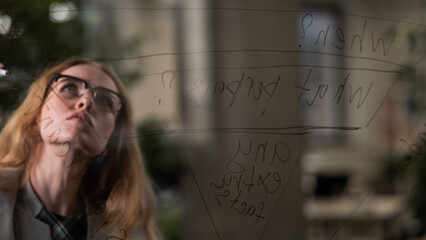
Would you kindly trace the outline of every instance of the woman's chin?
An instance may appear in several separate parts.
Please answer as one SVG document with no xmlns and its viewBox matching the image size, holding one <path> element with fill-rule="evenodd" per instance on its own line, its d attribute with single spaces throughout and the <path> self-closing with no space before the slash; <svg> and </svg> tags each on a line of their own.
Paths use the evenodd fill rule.
<svg viewBox="0 0 426 240">
<path fill-rule="evenodd" d="M 51 142 L 49 143 L 59 146 L 63 156 L 67 152 L 75 151 L 80 152 L 85 155 L 92 156 L 96 156 L 100 154 L 105 149 L 106 143 L 104 145 L 103 142 L 96 139 L 93 136 L 77 134 L 79 135 L 73 135 L 63 136 L 53 143 Z"/>
</svg>

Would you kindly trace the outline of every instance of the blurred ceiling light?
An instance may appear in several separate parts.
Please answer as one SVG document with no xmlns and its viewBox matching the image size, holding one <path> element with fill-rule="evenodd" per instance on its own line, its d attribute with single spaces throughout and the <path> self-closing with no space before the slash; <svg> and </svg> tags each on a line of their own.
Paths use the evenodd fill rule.
<svg viewBox="0 0 426 240">
<path fill-rule="evenodd" d="M 2 15 L 0 12 L 0 34 L 4 35 L 8 34 L 11 28 L 12 24 L 12 18 L 8 15 Z"/>
<path fill-rule="evenodd" d="M 77 10 L 76 5 L 72 2 L 53 2 L 49 7 L 50 14 L 49 17 L 50 20 L 55 23 L 61 23 L 69 21 L 75 18 L 77 14 Z"/>
</svg>

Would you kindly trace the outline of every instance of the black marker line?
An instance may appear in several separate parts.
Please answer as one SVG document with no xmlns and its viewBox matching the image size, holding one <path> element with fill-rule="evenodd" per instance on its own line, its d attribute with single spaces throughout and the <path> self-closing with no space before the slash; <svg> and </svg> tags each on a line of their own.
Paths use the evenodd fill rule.
<svg viewBox="0 0 426 240">
<path fill-rule="evenodd" d="M 370 119 L 365 126 L 366 127 L 368 127 L 370 124 L 374 119 L 381 108 L 385 101 L 388 97 L 394 86 L 399 79 L 400 77 L 400 73 L 393 82 L 391 86 L 386 93 L 386 94 L 382 101 L 379 105 L 377 109 L 375 111 Z"/>
<path fill-rule="evenodd" d="M 130 134 L 121 138 L 131 138 L 141 136 L 169 135 L 175 133 L 181 133 L 185 134 L 210 132 L 233 134 L 238 133 L 244 133 L 281 135 L 304 135 L 312 132 L 309 130 L 323 130 L 327 129 L 336 130 L 342 130 L 347 131 L 360 130 L 362 127 L 339 127 L 307 126 L 302 126 L 300 127 L 278 128 L 227 128 L 205 129 L 177 129 L 171 130 L 151 131 L 144 134 Z M 300 129 L 301 127 L 302 131 L 298 132 L 278 132 L 280 131 L 294 129 Z"/>
<path fill-rule="evenodd" d="M 394 70 L 388 70 L 373 68 L 359 68 L 347 67 L 325 66 L 320 65 L 300 64 L 280 64 L 276 65 L 255 66 L 249 67 L 220 67 L 210 68 L 206 70 L 247 70 L 260 69 L 279 68 L 296 67 L 317 68 L 332 69 L 339 70 L 343 70 L 364 71 L 368 71 L 386 73 L 400 73 L 400 71 Z M 196 69 L 194 70 L 198 70 L 200 69 Z"/>
<path fill-rule="evenodd" d="M 186 72 L 205 70 L 207 71 L 210 70 L 253 70 L 258 69 L 281 68 L 292 68 L 292 67 L 296 68 L 300 67 L 313 68 L 322 68 L 340 70 L 345 71 L 343 70 L 352 71 L 350 70 L 357 71 L 367 71 L 385 73 L 396 74 L 400 74 L 400 70 L 389 70 L 370 68 L 361 68 L 341 67 L 325 66 L 317 65 L 295 64 L 283 64 L 281 65 L 267 65 L 263 66 L 245 67 L 214 67 L 196 68 L 180 69 L 172 70 L 168 69 L 167 71 L 171 71 L 175 73 Z M 134 76 L 120 76 L 119 75 L 120 79 L 131 78 L 135 77 L 136 78 L 145 78 L 149 77 L 160 76 L 164 74 L 164 71 L 161 72 L 150 73 Z M 409 68 L 409 67 L 401 65 L 401 67 L 405 68 Z M 394 63 L 390 64 L 399 65 Z"/>
<path fill-rule="evenodd" d="M 194 68 L 170 70 L 176 73 L 184 72 L 199 71 L 206 71 L 213 70 L 217 71 L 222 70 L 257 70 L 261 69 L 280 68 L 319 68 L 339 70 L 346 71 L 366 71 L 384 73 L 396 74 L 400 74 L 400 70 L 389 70 L 369 68 L 361 68 L 341 67 L 325 66 L 317 65 L 295 64 L 285 64 L 281 65 L 268 65 L 264 66 L 244 67 L 216 67 Z M 161 72 L 145 74 L 135 76 L 138 78 L 142 78 L 156 76 L 161 76 L 164 72 L 165 71 Z"/>
<path fill-rule="evenodd" d="M 245 133 L 257 134 L 276 135 L 304 135 L 312 133 L 311 130 L 331 130 L 352 131 L 361 130 L 363 127 L 355 127 L 323 126 L 290 126 L 292 127 L 268 128 L 222 128 L 190 129 L 174 129 L 170 130 L 150 131 L 146 133 L 142 134 L 135 133 L 121 136 L 122 140 L 123 139 L 133 138 L 143 136 L 150 136 L 167 135 L 177 133 L 187 134 L 211 132 L 228 134 Z M 288 130 L 300 130 L 295 132 L 281 132 Z"/>
<path fill-rule="evenodd" d="M 127 7 L 111 7 L 109 8 L 87 8 L 67 10 L 46 10 L 49 12 L 55 12 L 72 11 L 77 12 L 100 11 L 115 11 L 119 10 L 132 11 L 192 11 L 196 10 L 211 11 L 243 11 L 248 12 L 279 13 L 331 13 L 337 15 L 368 19 L 373 20 L 384 21 L 388 22 L 401 23 L 426 28 L 426 24 L 423 24 L 411 21 L 389 18 L 375 17 L 364 15 L 349 13 L 344 12 L 338 13 L 330 11 L 318 10 L 308 10 L 280 9 L 264 9 L 229 7 L 214 7 L 206 8 L 208 7 L 193 8 L 189 7 L 185 8 L 176 7 L 166 8 L 149 8 Z"/>
<path fill-rule="evenodd" d="M 362 199 L 357 205 L 354 209 L 346 218 L 337 228 L 332 234 L 328 240 L 332 240 L 336 235 L 346 224 L 352 217 L 366 200 L 373 192 L 385 176 L 387 174 L 385 173 L 386 172 L 382 173 L 378 179 L 372 186 Z M 405 137 L 407 138 L 411 135 L 418 123 L 421 118 L 421 117 L 425 111 L 425 109 L 424 108 L 417 118 L 415 122 L 410 130 L 409 134 Z M 399 158 L 398 157 L 403 147 L 404 143 L 401 143 L 400 147 L 391 159 L 391 163 L 392 163 Z"/>
<path fill-rule="evenodd" d="M 334 126 L 329 126 L 301 125 L 301 126 L 279 127 L 274 128 L 270 127 L 266 128 L 258 127 L 245 127 L 223 128 L 218 128 L 196 129 L 184 129 L 170 130 L 174 132 L 178 132 L 183 131 L 181 132 L 190 131 L 212 131 L 225 132 L 237 130 L 246 131 L 254 131 L 258 130 L 263 131 L 261 130 L 277 131 L 281 130 L 302 129 L 307 130 L 324 129 L 345 130 L 359 130 L 362 128 L 360 127 L 356 127 Z"/>
<path fill-rule="evenodd" d="M 408 139 L 411 135 L 420 120 L 422 115 L 424 114 L 425 110 L 426 109 L 422 109 L 422 110 L 419 114 L 419 115 L 416 120 L 405 139 Z M 402 149 L 403 144 L 402 142 L 400 149 L 401 147 Z"/>
<path fill-rule="evenodd" d="M 221 240 L 220 236 L 217 229 L 211 214 L 206 201 L 203 194 L 202 195 L 201 189 L 198 182 L 194 172 L 188 158 L 187 157 L 183 147 L 181 145 L 180 147 L 181 151 L 184 158 L 191 172 L 191 174 L 196 184 L 198 190 L 202 199 L 204 205 L 207 211 L 210 218 L 211 222 L 213 226 L 218 239 Z"/>
<path fill-rule="evenodd" d="M 419 57 L 419 60 L 417 61 L 415 65 L 416 65 L 416 66 L 420 64 L 420 63 L 423 59 L 423 56 Z"/>
<path fill-rule="evenodd" d="M 277 200 L 274 205 L 271 213 L 267 220 L 263 230 L 262 231 L 260 239 L 261 240 L 263 239 L 265 233 L 270 221 L 272 218 L 273 214 L 276 210 L 280 201 L 284 194 L 288 185 L 291 180 L 294 173 L 296 169 L 299 165 L 301 157 L 299 157 L 295 164 L 287 181 Z"/>
<path fill-rule="evenodd" d="M 129 135 L 121 137 L 121 139 L 125 139 L 136 138 L 142 136 L 152 136 L 169 135 L 175 133 L 189 134 L 206 133 L 214 132 L 215 133 L 237 134 L 256 134 L 271 135 L 292 136 L 297 136 L 310 134 L 313 132 L 309 131 L 299 132 L 294 133 L 280 132 L 255 131 L 239 131 L 237 130 L 233 131 L 229 131 L 207 130 L 195 130 L 191 131 L 177 130 L 171 130 L 173 131 L 168 131 L 150 132 L 142 134 Z"/>
<path fill-rule="evenodd" d="M 7 30 L 1 22 L 0 24 L 3 29 L 5 33 L 6 34 L 7 34 Z"/>
<path fill-rule="evenodd" d="M 315 51 L 293 50 L 284 50 L 262 49 L 235 49 L 233 50 L 211 50 L 192 52 L 175 52 L 150 54 L 138 56 L 126 57 L 124 58 L 96 59 L 96 61 L 115 61 L 134 60 L 155 57 L 169 56 L 180 55 L 188 55 L 220 53 L 235 53 L 254 52 L 277 53 L 297 53 L 316 54 L 323 55 L 340 57 L 357 59 L 370 60 L 389 64 L 397 66 L 403 68 L 409 69 L 412 67 L 407 66 L 394 62 L 377 58 L 356 56 L 349 55 L 343 54 L 338 54 L 330 53 Z"/>
<path fill-rule="evenodd" d="M 359 130 L 363 128 L 361 127 L 342 127 L 336 126 L 332 127 L 328 126 L 300 126 L 297 128 L 302 128 L 312 130 L 318 129 L 318 130 L 322 129 L 326 129 L 326 130 L 330 129 L 335 130 Z"/>
<path fill-rule="evenodd" d="M 373 185 L 365 195 L 362 200 L 358 203 L 354 209 L 349 215 L 350 216 L 346 217 L 336 230 L 333 232 L 329 239 L 330 240 L 332 240 L 336 235 L 347 223 L 358 210 L 361 206 L 373 192 L 375 189 L 385 176 L 387 174 L 383 173 L 379 178 Z"/>
<path fill-rule="evenodd" d="M 345 16 L 349 16 L 359 18 L 363 18 L 367 19 L 383 21 L 397 23 L 401 23 L 409 25 L 412 25 L 424 28 L 426 28 L 426 24 L 423 24 L 411 21 L 394 19 L 390 18 L 373 17 L 365 15 L 361 15 L 348 13 L 342 13 L 341 15 Z M 305 11 L 308 12 L 314 12 L 325 13 L 329 13 L 331 12 L 323 11 Z"/>
</svg>

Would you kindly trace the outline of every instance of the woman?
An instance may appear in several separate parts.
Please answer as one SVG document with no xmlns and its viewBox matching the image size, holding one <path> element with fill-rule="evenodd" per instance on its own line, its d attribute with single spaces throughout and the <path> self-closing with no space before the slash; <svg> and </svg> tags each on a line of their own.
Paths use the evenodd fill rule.
<svg viewBox="0 0 426 240">
<path fill-rule="evenodd" d="M 155 202 L 151 185 L 143 165 L 140 151 L 135 138 L 122 138 L 134 131 L 131 114 L 124 87 L 112 69 L 106 65 L 80 58 L 65 61 L 48 69 L 32 84 L 24 101 L 7 121 L 0 136 L 0 235 L 5 239 L 140 239 L 157 240 L 153 220 L 153 212 Z"/>
</svg>

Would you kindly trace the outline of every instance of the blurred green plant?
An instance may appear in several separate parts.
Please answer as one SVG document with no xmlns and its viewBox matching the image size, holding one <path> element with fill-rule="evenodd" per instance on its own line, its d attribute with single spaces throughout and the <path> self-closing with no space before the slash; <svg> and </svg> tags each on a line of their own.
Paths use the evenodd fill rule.
<svg viewBox="0 0 426 240">
<path fill-rule="evenodd" d="M 185 169 L 178 146 L 179 145 L 175 142 L 178 141 L 170 136 L 172 135 L 164 134 L 164 129 L 161 123 L 155 120 L 147 120 L 138 127 L 138 133 L 140 146 L 149 172 L 152 178 L 159 188 L 164 189 L 177 187 Z"/>
<path fill-rule="evenodd" d="M 6 69 L 10 70 L 13 74 L 0 80 L 0 116 L 4 117 L 5 113 L 16 107 L 19 102 L 19 98 L 35 78 L 47 65 L 72 56 L 79 56 L 88 57 L 95 60 L 102 59 L 119 59 L 129 53 L 138 49 L 141 43 L 138 37 L 128 38 L 122 38 L 109 11 L 78 11 L 83 7 L 84 1 L 26 0 L 2 0 L 0 7 L 0 62 L 4 64 Z M 74 17 L 62 22 L 52 20 L 52 14 L 62 13 L 66 11 L 51 9 L 57 3 L 70 3 L 77 8 L 68 10 Z M 125 68 L 125 75 L 122 61 L 111 61 L 111 63 L 126 84 L 135 80 L 139 69 L 130 70 Z M 102 10 L 102 2 L 91 2 L 93 8 L 98 4 L 98 8 Z"/>
<path fill-rule="evenodd" d="M 184 208 L 183 210 L 183 205 L 181 201 L 172 201 L 168 200 L 168 202 L 162 202 L 158 208 L 157 217 L 157 224 L 159 227 L 161 232 L 165 238 L 165 240 L 178 240 L 182 239 L 182 219 Z"/>
<path fill-rule="evenodd" d="M 169 134 L 165 134 L 164 128 L 160 122 L 155 120 L 147 120 L 138 127 L 139 144 L 144 156 L 145 162 L 152 179 L 157 187 L 156 190 L 158 198 L 158 206 L 157 223 L 160 230 L 166 240 L 179 240 L 181 237 L 183 206 L 179 190 L 180 182 L 185 170 L 185 166 L 177 143 L 177 139 L 173 138 Z"/>
</svg>

